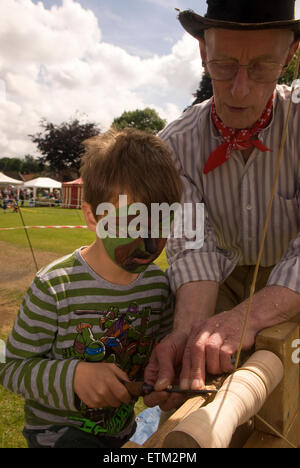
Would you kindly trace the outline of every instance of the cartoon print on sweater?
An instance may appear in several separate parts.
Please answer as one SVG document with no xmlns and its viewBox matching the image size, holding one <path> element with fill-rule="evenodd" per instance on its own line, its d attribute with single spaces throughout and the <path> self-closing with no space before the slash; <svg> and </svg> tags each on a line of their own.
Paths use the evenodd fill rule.
<svg viewBox="0 0 300 468">
<path fill-rule="evenodd" d="M 137 303 L 131 303 L 126 312 L 120 313 L 118 306 L 110 306 L 105 315 L 100 318 L 99 323 L 100 330 L 104 333 L 97 334 L 93 329 L 93 324 L 81 322 L 76 327 L 77 334 L 72 347 L 63 350 L 63 354 L 65 358 L 76 358 L 90 362 L 98 362 L 117 363 L 131 378 L 136 377 L 138 373 L 147 363 L 154 340 L 152 338 L 145 336 L 149 323 L 150 316 L 152 311 L 151 307 L 144 307 L 140 312 Z"/>
<path fill-rule="evenodd" d="M 78 333 L 75 339 L 74 344 L 71 348 L 64 349 L 63 352 L 64 358 L 68 358 L 72 357 L 76 358 L 90 362 L 101 362 L 105 358 L 106 354 L 106 348 L 104 344 L 101 340 L 101 338 L 96 339 L 92 331 L 93 326 L 89 323 L 79 323 L 76 328 Z M 110 358 L 109 355 L 105 360 L 105 362 L 115 362 L 114 358 Z M 108 348 L 109 342 L 105 344 Z"/>
<path fill-rule="evenodd" d="M 76 328 L 77 334 L 72 347 L 63 350 L 64 356 L 68 358 L 72 357 L 91 362 L 101 362 L 116 363 L 132 378 L 143 378 L 143 371 L 148 361 L 154 341 L 151 336 L 146 336 L 152 310 L 152 307 L 143 307 L 141 311 L 136 303 L 131 303 L 125 312 L 121 313 L 117 306 L 110 306 L 104 316 L 99 319 L 99 326 L 102 333 L 97 333 L 92 323 L 80 322 Z M 127 405 L 123 405 L 119 408 L 88 408 L 82 401 L 78 401 L 78 408 L 83 416 L 71 418 L 82 423 L 80 429 L 86 432 L 111 434 L 117 433 L 127 423 L 133 409 L 134 401 Z M 91 313 L 91 311 L 81 311 L 80 315 L 84 313 Z"/>
</svg>

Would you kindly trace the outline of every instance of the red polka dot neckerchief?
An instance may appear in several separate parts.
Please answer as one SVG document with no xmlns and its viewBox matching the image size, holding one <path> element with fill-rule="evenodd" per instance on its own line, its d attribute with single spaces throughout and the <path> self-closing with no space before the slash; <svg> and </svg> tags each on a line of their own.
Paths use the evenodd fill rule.
<svg viewBox="0 0 300 468">
<path fill-rule="evenodd" d="M 259 132 L 267 126 L 271 118 L 273 107 L 273 95 L 272 95 L 261 117 L 254 125 L 251 129 L 246 129 L 238 130 L 225 126 L 219 117 L 217 116 L 215 102 L 214 98 L 212 99 L 211 110 L 212 119 L 222 137 L 223 137 L 224 141 L 209 157 L 205 165 L 203 172 L 206 174 L 213 170 L 227 161 L 234 150 L 242 150 L 247 149 L 253 146 L 264 152 L 269 151 L 273 151 L 268 148 L 258 139 L 254 138 Z"/>
</svg>

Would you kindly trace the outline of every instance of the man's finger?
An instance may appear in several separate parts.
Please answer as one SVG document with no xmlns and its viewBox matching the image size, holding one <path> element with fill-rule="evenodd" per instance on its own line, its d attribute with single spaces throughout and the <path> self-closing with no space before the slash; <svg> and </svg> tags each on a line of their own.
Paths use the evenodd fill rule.
<svg viewBox="0 0 300 468">
<path fill-rule="evenodd" d="M 155 390 L 158 391 L 164 390 L 168 385 L 172 384 L 174 377 L 174 370 L 173 363 L 174 357 L 172 354 L 170 346 L 166 346 L 163 342 L 161 345 L 158 345 L 155 350 L 156 352 L 156 357 L 158 364 L 158 371 L 157 380 L 155 386 Z"/>
<path fill-rule="evenodd" d="M 221 348 L 220 351 L 220 362 L 221 372 L 228 373 L 233 371 L 234 367 L 232 361 L 232 356 L 236 350 L 235 349 L 231 344 L 225 342 Z"/>
<path fill-rule="evenodd" d="M 182 389 L 198 389 L 204 386 L 205 370 L 205 343 L 210 334 L 209 332 L 204 332 L 198 337 L 189 340 L 185 350 L 183 359 L 181 375 L 180 376 L 180 385 Z"/>
<path fill-rule="evenodd" d="M 206 345 L 206 366 L 207 372 L 213 375 L 219 374 L 221 373 L 220 360 L 220 349 L 223 344 L 223 338 L 217 333 L 215 333 L 208 338 Z"/>
<path fill-rule="evenodd" d="M 198 338 L 198 339 L 193 345 L 191 352 L 191 384 L 190 388 L 194 390 L 200 389 L 205 386 L 205 380 L 206 358 L 206 346 L 207 342 L 213 331 L 213 327 L 205 327 L 205 328 L 201 333 Z"/>
<path fill-rule="evenodd" d="M 198 366 L 200 362 L 198 356 L 202 355 L 199 349 L 202 347 L 201 342 L 201 333 L 200 329 L 196 324 L 194 330 L 189 338 L 185 348 L 182 360 L 182 366 L 180 376 L 180 387 L 184 390 L 191 389 L 194 373 L 197 378 L 202 369 L 198 370 Z M 197 356 L 196 360 L 192 360 L 195 353 Z M 206 346 L 203 346 L 202 353 L 204 352 Z"/>
</svg>

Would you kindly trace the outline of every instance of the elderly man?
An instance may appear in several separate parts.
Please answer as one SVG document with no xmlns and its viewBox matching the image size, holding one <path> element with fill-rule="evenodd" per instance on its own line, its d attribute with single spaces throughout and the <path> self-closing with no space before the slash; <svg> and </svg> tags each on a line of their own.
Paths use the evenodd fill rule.
<svg viewBox="0 0 300 468">
<path fill-rule="evenodd" d="M 198 40 L 203 66 L 212 79 L 213 98 L 191 108 L 162 132 L 161 136 L 171 148 L 176 166 L 182 177 L 185 203 L 204 203 L 206 211 L 205 238 L 202 249 L 186 249 L 186 239 L 170 239 L 168 245 L 169 279 L 176 298 L 176 310 L 173 332 L 156 348 L 146 372 L 146 381 L 155 384 L 156 391 L 145 400 L 150 407 L 158 403 L 166 411 L 180 403 L 180 396 L 160 391 L 178 378 L 182 389 L 201 389 L 205 384 L 205 372 L 217 374 L 233 370 L 232 356 L 238 350 L 248 303 L 249 292 L 256 263 L 274 177 L 284 124 L 287 115 L 291 91 L 288 87 L 276 85 L 298 48 L 300 33 L 300 21 L 294 19 L 294 0 L 288 0 L 222 0 L 208 0 L 208 13 L 204 18 L 189 10 L 179 13 L 179 19 L 184 28 Z M 300 105 L 293 104 L 288 126 L 288 132 L 275 197 L 244 341 L 243 349 L 251 348 L 259 331 L 289 319 L 300 310 L 300 170 Z"/>
</svg>

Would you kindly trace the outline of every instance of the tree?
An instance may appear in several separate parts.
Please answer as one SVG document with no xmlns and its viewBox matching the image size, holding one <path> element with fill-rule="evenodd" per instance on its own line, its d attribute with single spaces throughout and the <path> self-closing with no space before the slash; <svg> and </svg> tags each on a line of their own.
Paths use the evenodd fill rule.
<svg viewBox="0 0 300 468">
<path fill-rule="evenodd" d="M 3 172 L 20 172 L 21 170 L 22 164 L 22 160 L 18 158 L 11 158 L 5 157 L 0 159 L 0 171 Z"/>
<path fill-rule="evenodd" d="M 18 158 L 11 158 L 5 157 L 0 159 L 0 172 L 10 172 L 27 174 L 30 173 L 38 173 L 43 170 L 43 166 L 31 155 L 25 155 L 24 159 Z"/>
<path fill-rule="evenodd" d="M 42 171 L 43 169 L 43 163 L 37 160 L 32 156 L 28 154 L 26 154 L 22 162 L 22 166 L 21 171 L 24 174 L 38 173 Z"/>
<path fill-rule="evenodd" d="M 213 94 L 213 89 L 211 80 L 210 76 L 206 73 L 204 73 L 200 82 L 199 87 L 194 96 L 196 98 L 192 105 L 198 104 L 202 102 L 211 98 Z"/>
<path fill-rule="evenodd" d="M 40 124 L 43 130 L 35 135 L 29 135 L 34 143 L 37 145 L 38 149 L 43 156 L 38 160 L 47 165 L 57 176 L 63 169 L 74 169 L 79 174 L 81 159 L 84 149 L 82 142 L 89 138 L 99 134 L 100 130 L 95 123 L 82 123 L 77 119 L 68 122 L 64 122 L 59 125 L 56 125 L 43 119 Z"/>
<path fill-rule="evenodd" d="M 285 74 L 279 81 L 280 84 L 285 84 L 289 86 L 291 86 L 292 83 L 294 79 L 295 68 L 296 66 L 297 54 L 295 54 L 295 55 L 289 66 L 286 71 Z M 298 72 L 297 78 L 300 78 L 300 69 Z"/>
<path fill-rule="evenodd" d="M 145 108 L 144 110 L 126 111 L 119 117 L 115 118 L 112 125 L 119 130 L 126 128 L 131 127 L 154 134 L 156 134 L 166 126 L 166 120 L 161 119 L 157 112 L 153 109 L 149 108 Z"/>
</svg>

